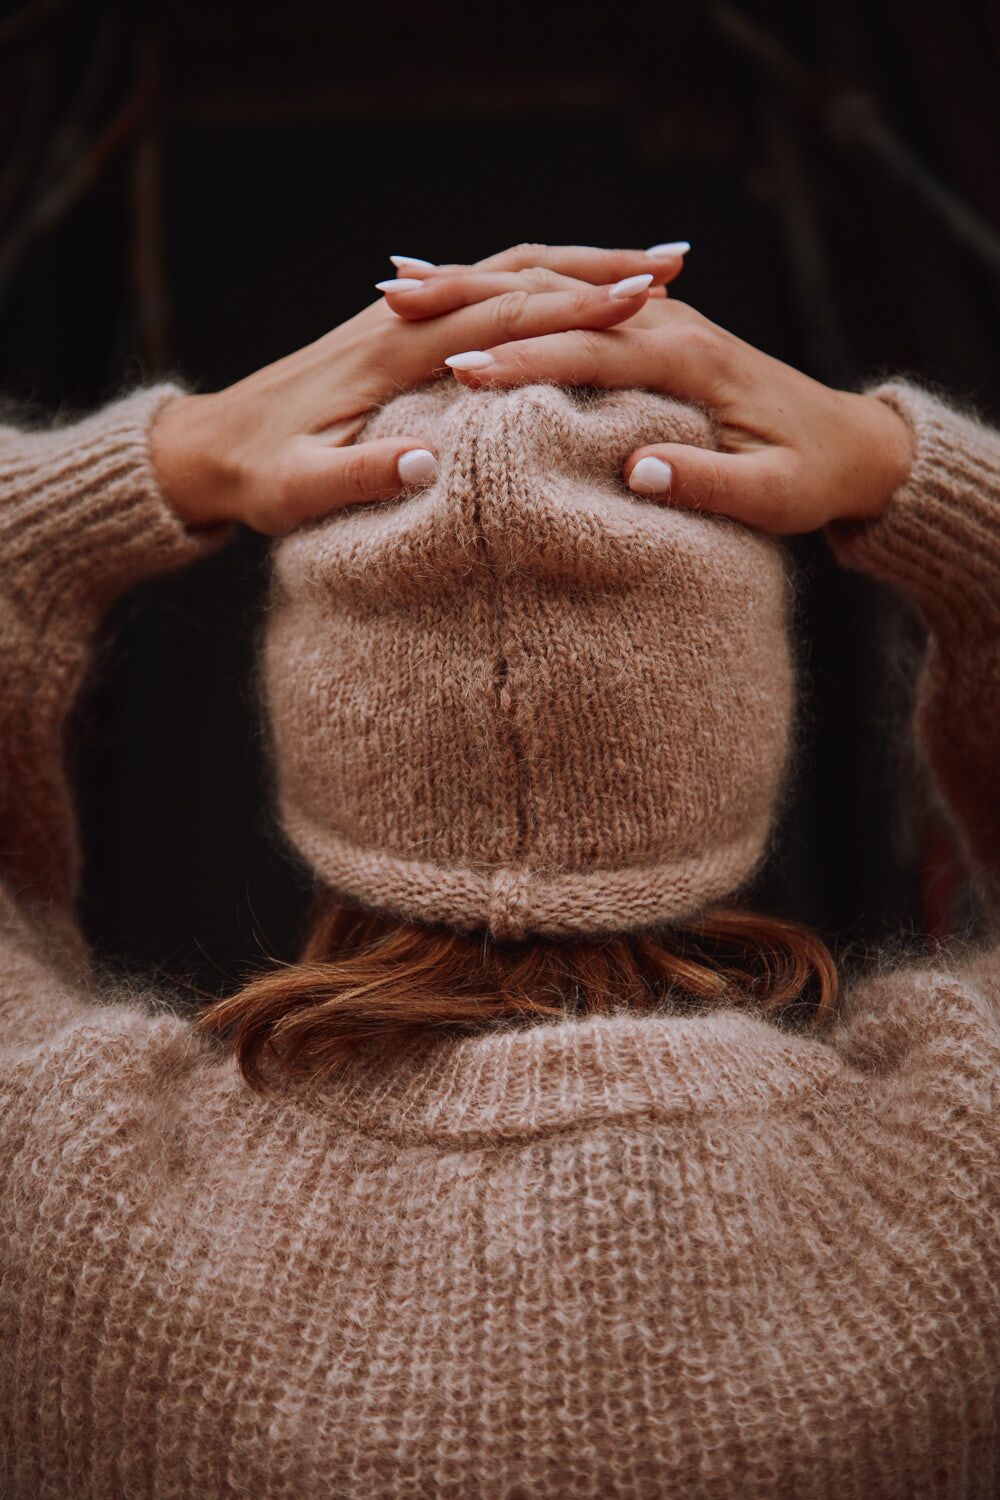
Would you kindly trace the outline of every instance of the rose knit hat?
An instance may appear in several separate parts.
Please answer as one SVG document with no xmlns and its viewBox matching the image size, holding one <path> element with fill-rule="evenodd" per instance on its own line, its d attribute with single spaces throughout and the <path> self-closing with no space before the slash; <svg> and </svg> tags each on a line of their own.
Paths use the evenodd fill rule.
<svg viewBox="0 0 1000 1500">
<path fill-rule="evenodd" d="M 583 392 L 544 386 L 476 393 L 444 380 L 395 399 L 370 419 L 363 436 L 421 435 L 439 454 L 439 476 L 428 489 L 393 501 L 351 508 L 290 535 L 277 545 L 262 664 L 283 829 L 323 882 L 377 909 L 504 937 L 628 930 L 684 918 L 743 883 L 765 848 L 787 751 L 793 690 L 787 627 L 788 592 L 782 551 L 775 541 L 737 523 L 637 498 L 621 482 L 622 461 L 634 447 L 657 440 L 712 446 L 711 425 L 701 412 L 646 392 Z"/>
</svg>

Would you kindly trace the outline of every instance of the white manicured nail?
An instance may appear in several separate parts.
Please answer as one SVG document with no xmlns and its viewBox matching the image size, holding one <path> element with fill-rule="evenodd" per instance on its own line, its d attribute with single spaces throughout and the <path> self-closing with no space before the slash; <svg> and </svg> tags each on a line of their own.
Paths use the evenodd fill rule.
<svg viewBox="0 0 1000 1500">
<path fill-rule="evenodd" d="M 407 486 L 416 487 L 430 483 L 437 474 L 438 462 L 434 453 L 426 449 L 413 449 L 401 455 L 397 462 L 397 470 L 401 481 Z"/>
<path fill-rule="evenodd" d="M 418 279 L 404 277 L 385 280 L 375 283 L 376 289 L 385 292 L 402 292 L 421 288 L 424 283 Z"/>
<path fill-rule="evenodd" d="M 635 465 L 628 480 L 629 488 L 638 494 L 649 495 L 662 495 L 670 490 L 673 480 L 673 472 L 670 464 L 653 456 L 646 456 Z"/>
<path fill-rule="evenodd" d="M 425 268 L 435 268 L 435 263 L 420 258 L 395 255 L 390 255 L 389 258 L 391 263 L 398 268 L 405 266 L 415 266 Z"/>
<path fill-rule="evenodd" d="M 613 299 L 628 299 L 647 289 L 654 279 L 650 272 L 625 278 L 609 288 L 609 296 Z"/>
<path fill-rule="evenodd" d="M 463 370 L 484 368 L 494 363 L 494 357 L 490 353 L 482 351 L 466 351 L 446 358 L 444 362 L 449 368 Z"/>
<path fill-rule="evenodd" d="M 691 243 L 684 241 L 668 242 L 655 245 L 649 248 L 645 253 L 654 259 L 660 259 L 682 257 L 691 250 Z"/>
</svg>

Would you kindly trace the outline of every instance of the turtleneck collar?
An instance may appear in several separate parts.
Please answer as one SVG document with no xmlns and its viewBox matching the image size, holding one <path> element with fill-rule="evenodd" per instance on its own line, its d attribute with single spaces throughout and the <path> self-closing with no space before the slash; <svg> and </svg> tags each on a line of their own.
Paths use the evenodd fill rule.
<svg viewBox="0 0 1000 1500">
<path fill-rule="evenodd" d="M 335 1083 L 298 1085 L 275 1080 L 277 1093 L 300 1100 L 362 1132 L 400 1141 L 470 1144 L 545 1135 L 618 1118 L 682 1119 L 740 1112 L 754 1114 L 785 1106 L 806 1092 L 814 1093 L 845 1071 L 843 1059 L 822 1041 L 782 1030 L 750 1013 L 730 1009 L 699 1016 L 621 1014 L 458 1038 L 431 1039 L 393 1054 L 368 1052 L 356 1058 Z"/>
</svg>

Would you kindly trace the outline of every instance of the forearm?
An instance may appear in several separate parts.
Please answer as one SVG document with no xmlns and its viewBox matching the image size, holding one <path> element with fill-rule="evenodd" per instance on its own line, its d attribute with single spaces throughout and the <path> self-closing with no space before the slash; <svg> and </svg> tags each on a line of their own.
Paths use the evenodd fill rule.
<svg viewBox="0 0 1000 1500">
<path fill-rule="evenodd" d="M 113 599 L 144 576 L 190 561 L 204 550 L 206 542 L 188 531 L 162 498 L 149 450 L 149 428 L 158 410 L 177 393 L 173 387 L 142 391 L 73 426 L 28 433 L 0 428 L 0 798 L 0 864 L 4 881 L 22 898 L 64 907 L 73 899 L 77 873 L 76 833 L 64 764 L 63 743 L 65 724 L 88 670 L 96 628 Z"/>
<path fill-rule="evenodd" d="M 914 456 L 910 474 L 880 518 L 859 524 L 837 523 L 827 533 L 840 560 L 896 585 L 918 604 L 930 628 L 930 642 L 918 693 L 917 730 L 937 782 L 954 815 L 973 864 L 995 900 L 1000 889 L 1000 435 L 909 386 L 893 384 L 880 388 L 879 396 L 906 419 L 914 435 Z"/>
</svg>

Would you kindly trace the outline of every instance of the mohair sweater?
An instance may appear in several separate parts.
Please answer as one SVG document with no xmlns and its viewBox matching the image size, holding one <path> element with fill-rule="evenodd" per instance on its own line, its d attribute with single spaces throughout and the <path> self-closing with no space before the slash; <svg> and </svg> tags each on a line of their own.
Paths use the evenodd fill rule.
<svg viewBox="0 0 1000 1500">
<path fill-rule="evenodd" d="M 619 1016 L 419 1045 L 390 1057 L 368 1056 L 336 1083 L 248 1090 L 230 1060 L 154 1000 L 102 991 L 71 918 L 78 857 L 60 743 L 103 610 L 133 580 L 194 557 L 204 544 L 183 532 L 157 492 L 145 432 L 164 390 L 141 393 L 72 429 L 0 436 L 0 1070 L 0 1492 L 17 1500 L 197 1497 L 770 1497 L 990 1497 L 1000 1488 L 1000 956 L 988 950 L 953 968 L 900 970 L 859 984 L 824 1039 L 789 1033 L 736 1008 L 702 1016 Z M 926 397 L 899 387 L 887 392 L 914 424 L 918 453 L 911 478 L 878 521 L 838 532 L 840 555 L 909 591 L 933 631 L 920 692 L 920 736 L 987 890 L 1000 865 L 1000 439 Z"/>
</svg>

